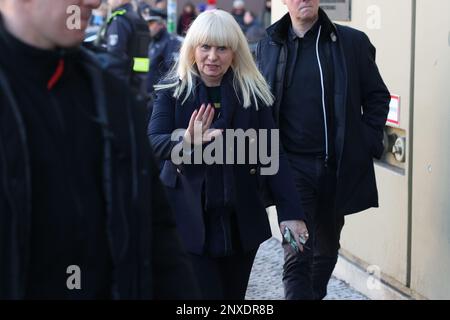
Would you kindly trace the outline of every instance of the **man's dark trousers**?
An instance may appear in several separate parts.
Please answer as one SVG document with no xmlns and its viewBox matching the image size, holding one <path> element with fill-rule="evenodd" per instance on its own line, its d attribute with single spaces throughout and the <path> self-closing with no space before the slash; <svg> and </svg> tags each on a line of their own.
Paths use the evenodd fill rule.
<svg viewBox="0 0 450 320">
<path fill-rule="evenodd" d="M 336 214 L 335 206 L 336 184 L 336 166 L 334 161 L 330 161 L 326 164 L 323 156 L 309 155 L 296 155 L 290 154 L 289 158 L 294 174 L 296 185 L 302 199 L 302 204 L 307 216 L 307 225 L 309 233 L 309 239 L 305 246 L 311 248 L 296 254 L 288 243 L 283 243 L 285 258 L 283 280 L 285 291 L 286 300 L 302 300 L 323 299 L 327 293 L 327 285 L 337 261 L 339 246 L 340 233 L 344 224 L 344 217 Z"/>
</svg>

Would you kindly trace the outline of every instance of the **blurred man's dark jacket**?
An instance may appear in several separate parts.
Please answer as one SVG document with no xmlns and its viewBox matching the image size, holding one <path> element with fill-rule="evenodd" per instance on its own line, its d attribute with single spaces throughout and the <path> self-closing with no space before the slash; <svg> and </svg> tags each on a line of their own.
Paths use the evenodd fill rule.
<svg viewBox="0 0 450 320">
<path fill-rule="evenodd" d="M 330 92 L 331 102 L 335 110 L 333 122 L 335 126 L 334 141 L 338 170 L 337 193 L 336 209 L 339 213 L 345 215 L 356 213 L 372 207 L 378 207 L 378 197 L 373 162 L 373 158 L 381 158 L 383 151 L 383 131 L 389 110 L 390 94 L 380 74 L 375 61 L 376 51 L 367 36 L 362 32 L 352 28 L 332 23 L 324 11 L 320 9 L 319 18 L 323 28 L 320 40 L 326 59 L 330 64 L 334 80 L 325 85 L 325 92 Z M 287 13 L 284 17 L 267 29 L 268 36 L 258 44 L 257 52 L 258 66 L 271 87 L 276 99 L 273 108 L 274 118 L 279 126 L 281 104 L 283 97 L 287 65 L 287 39 L 291 25 L 291 18 Z"/>
<path fill-rule="evenodd" d="M 105 72 L 87 50 L 47 51 L 30 47 L 11 36 L 5 29 L 0 15 L 0 299 L 51 298 L 61 299 L 96 298 L 127 299 L 188 299 L 197 297 L 197 288 L 178 236 L 172 215 L 158 177 L 158 172 L 146 134 L 145 111 L 138 108 L 126 84 Z M 39 287 L 47 279 L 62 287 L 67 285 L 66 263 L 85 261 L 91 268 L 80 276 L 93 289 L 85 288 L 78 294 L 63 292 L 61 296 L 55 296 L 61 288 Z M 50 184 L 36 185 L 36 179 Z M 49 274 L 57 267 L 60 274 Z M 46 261 L 41 252 L 50 258 Z M 44 62 L 37 66 L 34 61 Z"/>
</svg>

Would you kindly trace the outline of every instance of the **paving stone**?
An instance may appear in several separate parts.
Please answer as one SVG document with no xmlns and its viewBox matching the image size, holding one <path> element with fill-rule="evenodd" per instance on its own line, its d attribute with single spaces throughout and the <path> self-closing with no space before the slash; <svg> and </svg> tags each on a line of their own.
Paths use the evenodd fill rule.
<svg viewBox="0 0 450 320">
<path fill-rule="evenodd" d="M 246 298 L 248 300 L 283 300 L 284 296 L 282 280 L 283 251 L 278 240 L 272 238 L 262 244 L 257 254 L 250 278 Z M 332 276 L 328 286 L 328 294 L 325 300 L 368 300 L 368 298 L 353 289 L 346 283 Z"/>
</svg>

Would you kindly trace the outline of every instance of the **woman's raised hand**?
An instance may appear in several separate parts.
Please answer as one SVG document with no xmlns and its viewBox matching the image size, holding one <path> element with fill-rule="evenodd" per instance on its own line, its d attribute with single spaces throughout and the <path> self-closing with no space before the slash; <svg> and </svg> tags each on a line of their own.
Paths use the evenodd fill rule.
<svg viewBox="0 0 450 320">
<path fill-rule="evenodd" d="M 210 127 L 214 118 L 215 111 L 212 105 L 205 106 L 203 103 L 199 110 L 195 110 L 191 116 L 188 127 L 184 135 L 184 141 L 189 144 L 198 146 L 211 141 L 216 137 L 221 135 L 223 130 L 219 129 L 210 129 Z"/>
</svg>

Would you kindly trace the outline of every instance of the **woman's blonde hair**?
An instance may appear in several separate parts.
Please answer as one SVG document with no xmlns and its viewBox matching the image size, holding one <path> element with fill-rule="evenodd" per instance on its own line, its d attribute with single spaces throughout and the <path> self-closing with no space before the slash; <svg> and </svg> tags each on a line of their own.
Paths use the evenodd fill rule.
<svg viewBox="0 0 450 320">
<path fill-rule="evenodd" d="M 221 10 L 214 10 L 204 12 L 197 17 L 189 29 L 180 51 L 179 59 L 173 68 L 165 78 L 164 84 L 155 86 L 156 90 L 171 88 L 175 88 L 174 93 L 174 97 L 180 99 L 184 94 L 183 104 L 195 89 L 195 77 L 200 77 L 195 62 L 195 51 L 197 47 L 206 44 L 210 46 L 224 46 L 230 48 L 234 54 L 233 61 L 231 67 L 234 73 L 233 85 L 234 89 L 243 100 L 243 106 L 247 109 L 253 102 L 258 109 L 258 102 L 262 102 L 265 106 L 270 106 L 274 103 L 274 98 L 267 83 L 257 67 L 250 51 L 248 43 L 240 27 L 231 14 Z"/>
</svg>

